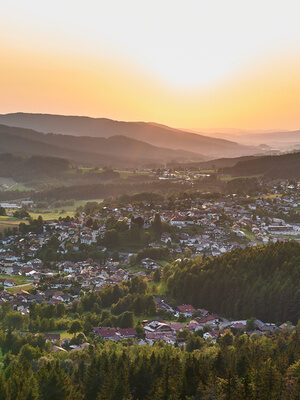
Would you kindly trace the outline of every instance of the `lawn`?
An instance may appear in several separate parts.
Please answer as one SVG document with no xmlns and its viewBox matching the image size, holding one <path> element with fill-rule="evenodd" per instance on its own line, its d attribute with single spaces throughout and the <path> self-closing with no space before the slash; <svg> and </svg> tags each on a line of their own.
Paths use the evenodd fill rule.
<svg viewBox="0 0 300 400">
<path fill-rule="evenodd" d="M 230 181 L 236 179 L 243 179 L 258 178 L 262 176 L 262 174 L 257 174 L 259 175 L 250 175 L 238 176 L 224 175 L 220 175 L 219 177 L 221 181 Z"/>
<path fill-rule="evenodd" d="M 8 292 L 13 294 L 21 290 L 28 291 L 30 291 L 33 287 L 33 285 L 31 284 L 24 284 L 24 285 L 17 287 L 13 287 L 5 289 L 8 291 Z"/>
<path fill-rule="evenodd" d="M 43 219 L 44 220 L 53 220 L 61 218 L 64 218 L 68 216 L 73 217 L 75 213 L 73 212 L 75 211 L 64 211 L 66 212 L 50 210 L 49 211 L 43 210 L 39 211 L 41 212 L 37 211 L 31 212 L 29 213 L 30 215 L 33 219 L 37 219 L 40 215 Z"/>
<path fill-rule="evenodd" d="M 20 223 L 21 222 L 27 223 L 29 222 L 25 220 L 21 220 L 13 217 L 5 216 L 0 216 L 0 232 L 4 231 L 6 229 L 11 229 L 18 226 Z"/>
<path fill-rule="evenodd" d="M 51 331 L 51 333 L 60 334 L 60 338 L 63 339 L 70 338 L 70 340 L 73 336 L 70 332 L 69 334 L 67 330 L 54 330 L 56 331 Z"/>
<path fill-rule="evenodd" d="M 28 284 L 32 282 L 26 277 L 20 275 L 16 275 L 0 274 L 0 279 L 12 279 L 15 283 L 17 285 Z"/>
<path fill-rule="evenodd" d="M 103 198 L 100 199 L 83 200 L 79 200 L 75 201 L 73 205 L 66 206 L 62 206 L 60 209 L 56 208 L 42 209 L 35 209 L 31 211 L 30 212 L 31 217 L 35 219 L 39 217 L 40 215 L 45 220 L 59 219 L 60 217 L 64 218 L 68 216 L 73 217 L 75 214 L 77 208 L 81 206 L 83 206 L 88 202 L 96 202 L 100 203 L 103 202 Z"/>
</svg>

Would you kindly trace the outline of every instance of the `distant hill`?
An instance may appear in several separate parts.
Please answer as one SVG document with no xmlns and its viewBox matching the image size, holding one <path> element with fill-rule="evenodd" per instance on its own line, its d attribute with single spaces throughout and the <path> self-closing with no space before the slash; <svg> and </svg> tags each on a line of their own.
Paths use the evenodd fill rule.
<svg viewBox="0 0 300 400">
<path fill-rule="evenodd" d="M 0 153 L 9 153 L 25 155 L 36 155 L 65 158 L 74 162 L 100 166 L 109 165 L 115 167 L 133 167 L 149 165 L 162 165 L 173 160 L 191 161 L 200 160 L 204 158 L 199 154 L 178 150 L 160 148 L 141 141 L 122 136 L 114 136 L 107 138 L 85 137 L 66 135 L 50 134 L 46 134 L 29 129 L 0 125 Z"/>
<path fill-rule="evenodd" d="M 214 137 L 220 137 L 220 135 L 226 139 L 236 141 L 241 144 L 248 145 L 257 146 L 262 145 L 271 147 L 273 149 L 277 149 L 286 151 L 288 149 L 295 149 L 300 148 L 300 130 L 295 130 L 293 131 L 283 131 L 261 132 L 247 132 L 239 131 L 228 133 L 229 132 L 219 133 L 209 133 L 209 136 Z"/>
<path fill-rule="evenodd" d="M 0 177 L 9 177 L 22 182 L 38 178 L 49 177 L 56 177 L 62 174 L 67 171 L 71 167 L 68 161 L 62 158 L 52 157 L 48 157 L 36 155 L 24 157 L 11 154 L 7 153 L 2 153 L 4 154 L 0 154 Z"/>
<path fill-rule="evenodd" d="M 136 122 L 126 122 L 118 121 L 102 118 L 93 118 L 81 116 L 69 116 L 45 114 L 13 113 L 11 114 L 0 115 L 0 123 L 11 126 L 33 129 L 45 133 L 51 133 L 78 136 L 101 137 L 124 136 L 151 144 L 155 146 L 177 150 L 178 149 L 196 153 L 205 154 L 206 158 L 229 157 L 233 157 L 261 153 L 260 149 L 253 146 L 246 146 L 227 140 L 210 137 L 185 131 L 154 123 Z"/>
<path fill-rule="evenodd" d="M 226 173 L 237 176 L 256 175 L 260 174 L 267 177 L 276 178 L 300 178 L 300 152 L 293 153 L 274 156 L 270 156 L 256 157 L 258 158 L 244 160 L 237 162 L 234 166 L 225 168 L 222 170 Z"/>
<path fill-rule="evenodd" d="M 203 170 L 218 169 L 222 169 L 226 167 L 232 167 L 236 165 L 239 161 L 252 160 L 254 160 L 261 157 L 262 156 L 240 156 L 242 157 L 224 158 L 219 158 L 206 161 L 195 162 L 185 163 L 169 163 L 168 165 L 169 167 L 182 169 L 189 168 L 193 168 Z"/>
</svg>

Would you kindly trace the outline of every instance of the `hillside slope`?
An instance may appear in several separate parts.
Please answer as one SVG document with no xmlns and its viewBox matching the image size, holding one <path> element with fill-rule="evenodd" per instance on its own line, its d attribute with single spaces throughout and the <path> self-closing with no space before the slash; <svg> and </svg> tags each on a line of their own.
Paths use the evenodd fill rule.
<svg viewBox="0 0 300 400">
<path fill-rule="evenodd" d="M 237 162 L 234 166 L 222 169 L 224 172 L 233 175 L 237 176 L 254 175 L 263 175 L 267 177 L 276 178 L 300 178 L 300 152 L 293 153 L 274 156 L 268 156 L 253 158 L 248 159 Z"/>
<path fill-rule="evenodd" d="M 203 260 L 185 260 L 180 263 L 175 263 L 170 270 L 170 275 L 167 282 L 169 294 L 179 302 L 191 304 L 197 307 L 202 307 L 229 317 L 246 319 L 254 316 L 263 320 L 275 322 L 283 322 L 289 320 L 296 323 L 300 317 L 299 303 L 300 299 L 300 285 L 299 281 L 300 267 L 300 244 L 295 242 L 270 244 L 266 246 L 248 247 L 244 249 L 238 249 L 215 258 L 207 258 Z"/>
<path fill-rule="evenodd" d="M 102 137 L 107 137 L 119 135 L 125 136 L 146 142 L 155 146 L 174 149 L 178 149 L 195 152 L 206 155 L 211 158 L 216 157 L 232 157 L 260 153 L 259 149 L 255 147 L 246 146 L 227 140 L 215 138 L 171 128 L 167 126 L 152 123 L 138 122 L 128 122 L 118 121 L 102 118 L 94 118 L 79 116 L 69 116 L 45 114 L 11 113 L 13 114 L 0 115 L 0 123 L 12 126 L 34 129 L 41 132 L 48 133 L 50 132 L 68 135 Z"/>
<path fill-rule="evenodd" d="M 121 136 L 115 136 L 107 138 L 83 137 L 64 135 L 45 134 L 33 130 L 2 125 L 0 125 L 0 153 L 12 153 L 30 155 L 35 155 L 52 156 L 66 158 L 72 161 L 100 166 L 109 165 L 116 167 L 128 167 L 141 166 L 149 164 L 156 164 L 163 165 L 167 162 L 173 160 L 200 160 L 204 158 L 194 153 L 177 150 L 159 148 L 144 142 Z"/>
</svg>

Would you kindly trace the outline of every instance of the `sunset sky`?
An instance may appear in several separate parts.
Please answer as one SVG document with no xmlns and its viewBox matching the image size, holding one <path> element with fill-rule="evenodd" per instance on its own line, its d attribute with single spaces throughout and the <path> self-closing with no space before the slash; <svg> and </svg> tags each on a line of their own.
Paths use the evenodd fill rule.
<svg viewBox="0 0 300 400">
<path fill-rule="evenodd" d="M 197 130 L 236 128 L 244 130 L 277 129 L 300 129 L 300 0 L 194 0 L 97 0 L 63 0 L 57 1 L 10 0 L 1 3 L 0 48 L 0 113 L 14 112 L 18 111 L 85 115 L 123 120 L 155 121 L 176 127 Z"/>
</svg>

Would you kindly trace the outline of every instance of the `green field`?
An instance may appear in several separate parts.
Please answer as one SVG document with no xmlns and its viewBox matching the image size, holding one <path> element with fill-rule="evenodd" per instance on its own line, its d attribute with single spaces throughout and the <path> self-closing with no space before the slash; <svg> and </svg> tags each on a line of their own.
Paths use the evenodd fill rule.
<svg viewBox="0 0 300 400">
<path fill-rule="evenodd" d="M 40 215 L 45 220 L 51 220 L 55 219 L 64 218 L 68 216 L 73 217 L 74 217 L 77 208 L 81 206 L 83 206 L 88 202 L 97 202 L 101 203 L 104 199 L 93 199 L 89 200 L 79 200 L 75 201 L 73 205 L 67 206 L 63 206 L 59 209 L 55 208 L 43 209 L 33 209 L 35 210 L 29 212 L 32 218 L 35 219 L 39 217 Z"/>
<path fill-rule="evenodd" d="M 24 191 L 28 191 L 33 189 L 32 187 L 26 186 L 22 184 L 15 181 L 14 179 L 5 177 L 0 177 L 0 191 L 17 191 L 15 190 Z"/>
<path fill-rule="evenodd" d="M 12 294 L 17 292 L 21 290 L 28 291 L 30 291 L 33 287 L 33 285 L 31 284 L 23 284 L 25 285 L 13 287 L 5 289 L 10 293 L 12 293 Z"/>
<path fill-rule="evenodd" d="M 2 232 L 6 229 L 11 229 L 19 226 L 20 222 L 29 223 L 25 220 L 21 220 L 13 217 L 5 216 L 0 216 L 0 232 Z"/>
<path fill-rule="evenodd" d="M 66 212 L 58 211 L 53 211 L 55 210 L 50 211 L 42 210 L 40 211 L 29 212 L 30 216 L 34 219 L 37 219 L 40 215 L 43 219 L 44 220 L 55 220 L 61 218 L 59 217 L 64 218 L 68 216 L 72 217 L 74 216 L 74 212 L 72 211 L 64 211 Z"/>
<path fill-rule="evenodd" d="M 245 175 L 241 176 L 225 175 L 220 175 L 219 178 L 222 181 L 230 181 L 236 179 L 244 179 L 257 178 L 262 177 L 262 174 L 257 174 L 259 175 Z"/>
<path fill-rule="evenodd" d="M 20 275 L 16 275 L 0 274 L 0 279 L 12 279 L 15 283 L 17 285 L 30 284 L 31 282 L 28 278 Z"/>
</svg>

